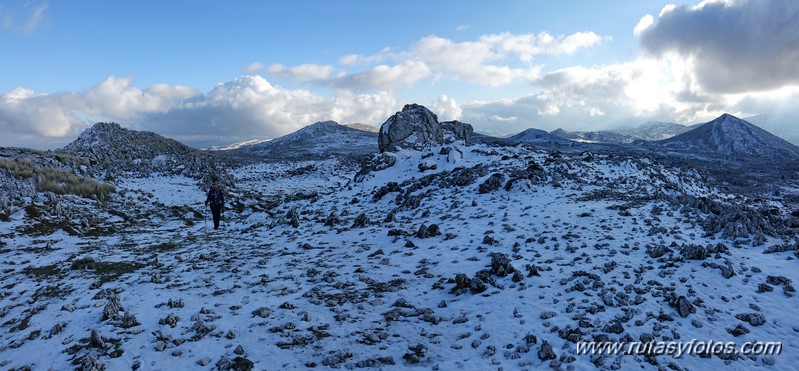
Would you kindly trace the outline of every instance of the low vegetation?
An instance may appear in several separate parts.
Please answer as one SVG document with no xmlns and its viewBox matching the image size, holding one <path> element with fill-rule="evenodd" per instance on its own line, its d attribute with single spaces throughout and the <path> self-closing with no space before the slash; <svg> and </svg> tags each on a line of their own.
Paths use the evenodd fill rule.
<svg viewBox="0 0 799 371">
<path fill-rule="evenodd" d="M 39 166 L 35 164 L 29 159 L 13 160 L 6 158 L 0 158 L 0 169 L 4 169 L 12 173 L 14 177 L 21 179 L 34 178 L 36 182 L 36 187 L 38 191 L 50 191 L 59 194 L 72 194 L 88 198 L 95 198 L 100 199 L 105 198 L 111 193 L 115 192 L 115 188 L 111 185 L 103 183 L 91 178 L 78 176 L 72 173 L 55 168 Z"/>
</svg>

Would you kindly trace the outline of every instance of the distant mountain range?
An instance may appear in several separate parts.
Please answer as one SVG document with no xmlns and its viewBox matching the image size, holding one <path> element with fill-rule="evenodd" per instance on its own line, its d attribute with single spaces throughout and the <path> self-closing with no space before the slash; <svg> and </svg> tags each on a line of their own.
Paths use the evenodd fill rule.
<svg viewBox="0 0 799 371">
<path fill-rule="evenodd" d="M 339 156 L 357 157 L 378 153 L 378 128 L 362 124 L 342 125 L 332 121 L 315 123 L 285 136 L 266 141 L 258 140 L 240 143 L 208 151 L 200 151 L 154 133 L 128 130 L 115 123 L 99 123 L 84 132 L 72 143 L 60 150 L 88 160 L 93 164 L 102 164 L 111 171 L 146 171 L 178 172 L 196 176 L 207 170 L 215 160 L 207 156 L 255 157 L 278 160 L 308 160 Z M 725 114 L 707 123 L 690 127 L 672 123 L 652 122 L 638 128 L 621 130 L 624 134 L 615 131 L 571 132 L 559 129 L 552 132 L 531 128 L 510 137 L 500 138 L 474 133 L 471 140 L 475 143 L 506 145 L 525 143 L 553 149 L 595 150 L 635 149 L 669 153 L 688 153 L 715 156 L 724 159 L 760 159 L 781 161 L 799 159 L 799 148 L 745 120 Z M 599 143 L 606 147 L 593 147 Z"/>
<path fill-rule="evenodd" d="M 698 126 L 698 125 L 689 126 L 666 122 L 649 122 L 635 128 L 626 128 L 611 130 L 613 132 L 642 140 L 655 141 L 667 139 L 686 132 Z"/>
</svg>

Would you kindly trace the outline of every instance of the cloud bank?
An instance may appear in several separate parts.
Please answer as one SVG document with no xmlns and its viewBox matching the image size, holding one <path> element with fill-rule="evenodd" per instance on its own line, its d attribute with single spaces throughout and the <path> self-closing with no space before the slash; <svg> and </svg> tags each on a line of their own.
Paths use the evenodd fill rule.
<svg viewBox="0 0 799 371">
<path fill-rule="evenodd" d="M 289 90 L 274 86 L 260 76 L 242 76 L 204 93 L 189 87 L 158 84 L 142 89 L 133 86 L 133 78 L 112 76 L 86 91 L 74 93 L 40 94 L 30 90 L 19 88 L 0 95 L 0 131 L 11 134 L 0 138 L 0 146 L 29 146 L 37 148 L 51 148 L 65 145 L 93 123 L 100 121 L 115 121 L 133 129 L 152 131 L 198 146 L 223 143 L 251 137 L 269 138 L 287 134 L 314 122 L 332 119 L 344 123 L 358 122 L 375 123 L 388 117 L 397 104 L 393 96 L 385 92 L 365 95 L 343 92 L 327 97 L 304 90 Z"/>
<path fill-rule="evenodd" d="M 667 6 L 660 14 L 655 24 L 650 16 L 644 17 L 635 32 L 639 36 L 642 50 L 656 57 L 673 52 L 693 62 L 697 79 L 702 88 L 711 93 L 735 93 L 770 90 L 799 83 L 799 25 L 799 2 L 792 0 L 742 0 L 705 1 L 696 6 Z"/>
</svg>

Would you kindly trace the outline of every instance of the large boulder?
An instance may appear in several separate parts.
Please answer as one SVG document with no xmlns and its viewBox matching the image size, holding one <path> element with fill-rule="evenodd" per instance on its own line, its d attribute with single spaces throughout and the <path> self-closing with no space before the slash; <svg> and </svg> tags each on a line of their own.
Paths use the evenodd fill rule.
<svg viewBox="0 0 799 371">
<path fill-rule="evenodd" d="M 425 107 L 417 104 L 410 104 L 404 106 L 402 110 L 388 118 L 386 122 L 381 126 L 378 139 L 378 144 L 380 152 L 395 151 L 398 147 L 419 149 L 431 145 L 442 144 L 444 139 L 441 126 L 438 121 L 437 116 Z"/>
<path fill-rule="evenodd" d="M 469 145 L 473 131 L 471 125 L 455 121 L 439 123 L 437 116 L 425 107 L 417 104 L 408 104 L 403 107 L 402 111 L 398 112 L 387 119 L 380 129 L 378 139 L 378 147 L 381 152 L 392 152 L 400 148 L 405 148 L 421 150 L 422 148 L 450 143 L 461 140 Z"/>
</svg>

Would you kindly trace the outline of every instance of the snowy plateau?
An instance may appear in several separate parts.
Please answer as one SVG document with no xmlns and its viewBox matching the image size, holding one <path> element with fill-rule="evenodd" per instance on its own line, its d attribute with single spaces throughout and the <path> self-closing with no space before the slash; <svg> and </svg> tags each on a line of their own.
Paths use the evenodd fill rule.
<svg viewBox="0 0 799 371">
<path fill-rule="evenodd" d="M 795 369 L 799 363 L 799 318 L 795 283 L 799 282 L 799 182 L 795 169 L 766 165 L 779 149 L 778 164 L 796 164 L 795 150 L 728 115 L 705 125 L 717 125 L 659 142 L 621 146 L 535 141 L 471 140 L 471 126 L 457 122 L 441 123 L 425 107 L 410 105 L 389 120 L 392 128 L 369 133 L 326 122 L 286 138 L 215 152 L 193 150 L 155 134 L 130 131 L 113 124 L 97 124 L 64 150 L 45 152 L 1 148 L 3 192 L 0 232 L 0 367 L 13 370 L 358 369 L 507 370 L 620 370 Z M 583 355 L 576 352 L 578 342 L 691 341 L 782 342 L 781 354 Z M 89 196 L 42 189 L 44 169 L 113 185 L 113 193 Z M 214 230 L 203 202 L 211 181 L 224 183 L 227 198 L 221 228 Z M 403 135 L 379 140 L 388 150 L 378 153 L 378 135 Z M 729 165 L 739 149 L 748 160 Z M 297 146 L 306 148 L 298 158 L 287 158 Z M 708 142 L 724 147 L 715 158 Z M 280 161 L 258 155 L 280 153 Z M 324 142 L 336 148 L 327 156 Z"/>
</svg>

